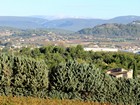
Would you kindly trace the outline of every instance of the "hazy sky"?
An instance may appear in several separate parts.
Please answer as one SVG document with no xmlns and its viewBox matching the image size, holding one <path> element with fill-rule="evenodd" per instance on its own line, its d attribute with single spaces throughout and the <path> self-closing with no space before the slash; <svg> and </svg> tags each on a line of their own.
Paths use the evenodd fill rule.
<svg viewBox="0 0 140 105">
<path fill-rule="evenodd" d="M 71 16 L 84 17 L 103 18 L 110 18 L 118 16 L 127 15 L 136 15 L 140 16 L 140 0 L 0 0 L 0 16 L 28 16 L 33 15 L 58 16 Z"/>
</svg>

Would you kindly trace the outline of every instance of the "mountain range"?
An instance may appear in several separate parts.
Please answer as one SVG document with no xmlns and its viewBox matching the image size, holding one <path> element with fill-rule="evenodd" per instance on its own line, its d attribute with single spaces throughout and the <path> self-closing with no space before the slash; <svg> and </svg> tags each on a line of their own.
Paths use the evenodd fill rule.
<svg viewBox="0 0 140 105">
<path fill-rule="evenodd" d="M 97 25 L 99 25 L 107 23 L 114 23 L 123 24 L 127 24 L 134 21 L 139 20 L 140 20 L 140 16 L 133 16 L 129 15 L 131 16 L 121 16 L 110 19 L 92 19 L 76 18 L 58 18 L 58 19 L 56 18 L 52 20 L 50 19 L 45 18 L 45 15 L 44 17 L 42 16 L 31 16 L 25 17 L 13 16 L 0 16 L 0 26 L 5 26 L 18 28 L 25 29 L 32 28 L 30 29 L 39 28 L 50 28 L 61 29 L 73 31 L 77 31 L 82 29 L 85 28 L 91 28 Z"/>
</svg>

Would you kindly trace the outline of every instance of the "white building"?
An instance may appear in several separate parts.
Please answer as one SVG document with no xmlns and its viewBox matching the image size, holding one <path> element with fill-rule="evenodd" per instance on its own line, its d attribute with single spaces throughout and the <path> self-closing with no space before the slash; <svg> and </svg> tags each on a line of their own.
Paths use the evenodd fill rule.
<svg viewBox="0 0 140 105">
<path fill-rule="evenodd" d="M 109 52 L 118 52 L 118 49 L 116 48 L 84 48 L 85 51 L 92 51 L 96 52 L 100 51 Z"/>
</svg>

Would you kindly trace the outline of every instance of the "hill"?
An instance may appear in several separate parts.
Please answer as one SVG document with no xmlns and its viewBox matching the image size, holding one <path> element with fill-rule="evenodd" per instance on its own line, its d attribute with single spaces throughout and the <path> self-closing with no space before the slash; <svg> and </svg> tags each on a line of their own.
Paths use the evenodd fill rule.
<svg viewBox="0 0 140 105">
<path fill-rule="evenodd" d="M 139 20 L 140 20 L 140 16 L 118 16 L 120 17 L 116 17 L 111 19 L 104 20 L 106 19 L 87 19 L 75 18 L 71 18 L 61 19 L 51 20 L 44 23 L 43 26 L 49 28 L 55 28 L 68 30 L 77 31 L 84 28 L 91 28 L 97 25 L 99 25 L 107 23 L 114 23 L 123 24 L 127 24 L 134 21 Z"/>
<path fill-rule="evenodd" d="M 68 30 L 73 31 L 77 31 L 81 29 L 89 27 L 90 28 L 95 27 L 93 26 L 109 23 L 114 23 L 123 24 L 127 24 L 133 21 L 140 20 L 140 16 L 123 16 L 117 17 L 110 19 L 107 20 L 103 19 L 92 19 L 76 18 L 65 18 L 61 19 L 59 18 L 55 18 L 55 20 L 49 20 L 43 16 L 35 16 L 37 17 L 33 16 L 27 17 L 9 16 L 0 16 L 0 26 L 3 26 L 12 27 L 25 29 L 30 28 L 48 28 Z"/>
<path fill-rule="evenodd" d="M 80 34 L 95 35 L 110 36 L 140 36 L 140 21 L 135 21 L 133 22 L 132 22 L 128 24 L 122 24 L 112 23 L 99 25 L 92 28 L 86 28 L 81 30 L 76 33 Z"/>
<path fill-rule="evenodd" d="M 45 19 L 31 17 L 23 17 L 9 16 L 0 16 L 0 26 L 14 27 L 17 28 L 43 28 L 42 24 L 48 20 Z"/>
<path fill-rule="evenodd" d="M 72 18 L 68 18 L 66 19 L 52 20 L 48 21 L 42 25 L 47 28 L 54 28 L 63 29 L 67 30 L 76 31 L 83 28 L 88 27 L 92 27 L 98 24 L 101 24 L 105 22 L 105 20 L 99 19 L 78 19 Z"/>
<path fill-rule="evenodd" d="M 136 16 L 131 15 L 127 16 L 121 16 L 110 19 L 109 19 L 107 23 L 116 23 L 127 24 L 134 21 L 139 20 L 140 20 L 140 16 Z"/>
</svg>

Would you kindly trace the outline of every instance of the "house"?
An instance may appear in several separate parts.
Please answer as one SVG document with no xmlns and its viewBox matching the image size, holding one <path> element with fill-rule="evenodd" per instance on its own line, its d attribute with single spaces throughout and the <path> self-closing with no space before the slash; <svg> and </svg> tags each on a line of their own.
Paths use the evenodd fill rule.
<svg viewBox="0 0 140 105">
<path fill-rule="evenodd" d="M 113 68 L 115 69 L 108 70 L 106 73 L 114 77 L 118 78 L 122 77 L 129 78 L 133 78 L 133 70 L 132 69 L 130 70 L 126 70 L 122 68 Z"/>
</svg>

